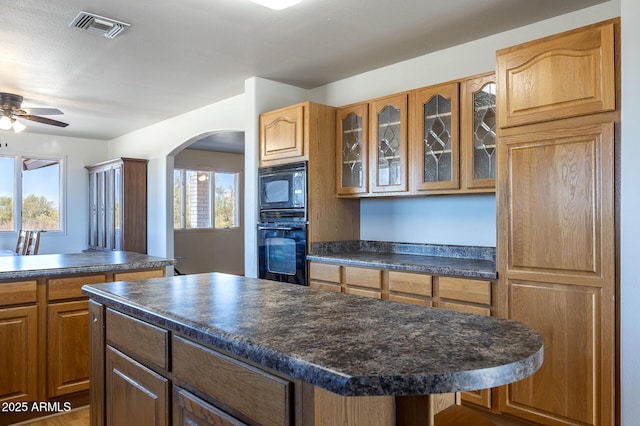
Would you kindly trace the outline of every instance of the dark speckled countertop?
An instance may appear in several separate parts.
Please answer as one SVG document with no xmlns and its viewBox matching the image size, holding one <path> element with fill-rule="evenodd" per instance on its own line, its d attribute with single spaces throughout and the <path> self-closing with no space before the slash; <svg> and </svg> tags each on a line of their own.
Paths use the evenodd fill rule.
<svg viewBox="0 0 640 426">
<path fill-rule="evenodd" d="M 515 321 L 473 315 L 336 293 L 290 284 L 215 273 L 83 286 L 83 292 L 97 302 L 255 363 L 339 394 L 350 396 L 430 394 L 494 387 L 522 379 L 536 371 L 543 362 L 542 338 L 530 329 Z"/>
<path fill-rule="evenodd" d="M 0 280 L 30 278 L 71 274 L 94 273 L 163 267 L 174 264 L 175 260 L 155 257 L 133 252 L 115 251 L 89 251 L 80 253 L 34 255 L 28 256 L 0 256 Z"/>
<path fill-rule="evenodd" d="M 437 275 L 495 280 L 497 277 L 494 247 L 461 246 L 426 244 L 399 243 L 370 241 L 337 241 L 333 242 L 312 243 L 310 253 L 306 258 L 310 261 L 343 265 L 392 270 Z"/>
</svg>

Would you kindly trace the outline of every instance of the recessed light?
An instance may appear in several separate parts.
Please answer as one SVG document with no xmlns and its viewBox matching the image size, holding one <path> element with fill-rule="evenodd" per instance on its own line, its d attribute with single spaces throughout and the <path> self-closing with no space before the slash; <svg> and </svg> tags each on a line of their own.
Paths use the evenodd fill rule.
<svg viewBox="0 0 640 426">
<path fill-rule="evenodd" d="M 250 0 L 253 2 L 272 9 L 277 10 L 281 10 L 295 5 L 301 2 L 301 0 Z"/>
</svg>

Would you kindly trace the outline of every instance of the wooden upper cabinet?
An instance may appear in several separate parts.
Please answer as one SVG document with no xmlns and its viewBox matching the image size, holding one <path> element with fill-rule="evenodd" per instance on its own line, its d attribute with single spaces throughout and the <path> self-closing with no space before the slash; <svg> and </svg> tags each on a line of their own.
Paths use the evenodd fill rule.
<svg viewBox="0 0 640 426">
<path fill-rule="evenodd" d="M 496 157 L 496 127 L 497 123 L 496 94 L 497 83 L 495 72 L 472 77 L 461 82 L 461 104 L 460 108 L 461 132 L 461 173 L 464 178 L 461 187 L 470 189 L 487 188 L 495 189 Z"/>
<path fill-rule="evenodd" d="M 459 86 L 457 82 L 421 88 L 413 92 L 412 100 L 412 136 L 411 145 L 412 149 L 411 162 L 412 189 L 416 191 L 448 189 L 459 189 Z"/>
<path fill-rule="evenodd" d="M 305 158 L 305 141 L 304 134 L 305 104 L 303 103 L 261 114 L 260 119 L 260 166 L 269 165 L 300 160 Z"/>
<path fill-rule="evenodd" d="M 508 127 L 614 110 L 616 106 L 615 97 L 614 22 L 608 21 L 558 35 L 545 38 L 518 46 L 499 50 L 497 54 L 497 68 L 499 76 L 498 100 L 499 122 L 500 127 Z"/>
<path fill-rule="evenodd" d="M 369 171 L 368 164 L 368 128 L 369 124 L 368 115 L 368 102 L 338 109 L 336 115 L 337 165 L 336 169 L 337 175 L 337 195 L 361 194 L 368 192 L 368 175 Z"/>
<path fill-rule="evenodd" d="M 370 104 L 370 123 L 371 128 L 370 137 L 370 166 L 371 170 L 370 191 L 374 193 L 397 192 L 404 192 L 408 190 L 407 179 L 407 125 L 408 93 L 404 93 L 374 100 Z"/>
</svg>

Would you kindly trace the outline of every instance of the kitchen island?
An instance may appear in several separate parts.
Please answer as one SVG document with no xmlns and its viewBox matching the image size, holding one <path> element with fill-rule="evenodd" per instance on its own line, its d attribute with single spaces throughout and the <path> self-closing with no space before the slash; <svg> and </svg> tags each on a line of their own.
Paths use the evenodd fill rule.
<svg viewBox="0 0 640 426">
<path fill-rule="evenodd" d="M 334 293 L 307 287 L 216 273 L 83 286 L 83 293 L 90 297 L 92 372 L 92 424 L 176 424 L 215 419 L 250 424 L 429 424 L 433 420 L 426 399 L 428 395 L 498 386 L 519 380 L 535 372 L 542 365 L 543 349 L 541 337 L 523 325 L 512 321 Z M 421 412 L 420 418 L 406 414 Z"/>
<path fill-rule="evenodd" d="M 166 276 L 166 266 L 172 265 L 175 261 L 138 253 L 111 251 L 90 251 L 79 253 L 0 257 L 0 363 L 0 400 L 3 410 L 0 416 L 0 426 L 87 404 L 89 384 L 89 343 L 88 300 L 80 291 L 84 284 Z M 48 408 L 43 410 L 33 409 L 42 404 Z"/>
</svg>

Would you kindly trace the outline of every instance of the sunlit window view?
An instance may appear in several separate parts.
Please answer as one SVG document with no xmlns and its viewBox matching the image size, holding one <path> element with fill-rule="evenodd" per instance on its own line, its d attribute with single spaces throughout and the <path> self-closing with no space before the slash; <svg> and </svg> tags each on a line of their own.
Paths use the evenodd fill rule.
<svg viewBox="0 0 640 426">
<path fill-rule="evenodd" d="M 239 227 L 239 173 L 231 172 L 218 172 L 198 170 L 174 169 L 174 229 L 226 229 Z"/>
<path fill-rule="evenodd" d="M 55 231 L 61 230 L 61 193 L 60 189 L 61 175 L 61 160 L 30 158 L 19 158 L 22 172 L 18 176 L 19 181 L 16 186 L 16 158 L 12 156 L 0 156 L 0 232 L 12 232 L 21 229 Z M 18 197 L 17 188 L 21 188 L 22 197 Z M 20 213 L 17 219 L 16 212 Z"/>
<path fill-rule="evenodd" d="M 14 191 L 14 183 L 15 172 L 14 168 L 15 160 L 13 157 L 4 157 L 0 156 L 0 231 L 14 231 L 14 205 L 13 201 L 15 196 Z"/>
<path fill-rule="evenodd" d="M 61 229 L 60 222 L 60 161 L 31 158 L 23 158 L 22 163 L 22 229 L 57 231 Z"/>
</svg>

